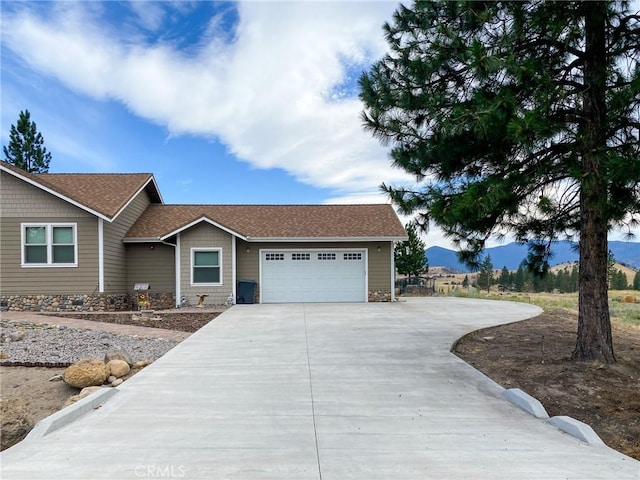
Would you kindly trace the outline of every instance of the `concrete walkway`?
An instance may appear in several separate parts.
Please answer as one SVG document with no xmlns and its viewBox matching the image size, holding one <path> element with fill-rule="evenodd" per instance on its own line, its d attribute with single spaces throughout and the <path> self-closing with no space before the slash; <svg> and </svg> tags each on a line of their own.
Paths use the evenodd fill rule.
<svg viewBox="0 0 640 480">
<path fill-rule="evenodd" d="M 352 304 L 246 305 L 233 307 L 118 388 L 118 393 L 84 416 L 43 437 L 31 437 L 1 454 L 1 479 L 138 479 L 142 478 L 315 480 L 526 479 L 639 479 L 640 463 L 604 446 L 590 446 L 511 405 L 501 397 L 501 388 L 449 352 L 452 343 L 463 334 L 477 328 L 536 316 L 538 308 L 524 304 L 444 298 L 426 298 L 391 304 Z"/>
</svg>

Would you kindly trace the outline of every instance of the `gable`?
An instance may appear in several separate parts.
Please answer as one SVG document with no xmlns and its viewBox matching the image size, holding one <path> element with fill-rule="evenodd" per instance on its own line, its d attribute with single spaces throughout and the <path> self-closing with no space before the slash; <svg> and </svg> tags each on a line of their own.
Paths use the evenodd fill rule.
<svg viewBox="0 0 640 480">
<path fill-rule="evenodd" d="M 0 216 L 4 218 L 28 218 L 32 219 L 41 218 L 53 219 L 58 218 L 69 218 L 88 217 L 93 216 L 84 210 L 47 192 L 2 171 L 0 175 Z"/>
<path fill-rule="evenodd" d="M 157 203 L 162 203 L 162 199 L 152 174 L 144 173 L 138 174 L 31 174 L 15 167 L 5 162 L 0 162 L 0 171 L 7 177 L 13 177 L 36 188 L 108 221 L 115 219 L 139 193 L 146 190 L 152 200 Z"/>
</svg>

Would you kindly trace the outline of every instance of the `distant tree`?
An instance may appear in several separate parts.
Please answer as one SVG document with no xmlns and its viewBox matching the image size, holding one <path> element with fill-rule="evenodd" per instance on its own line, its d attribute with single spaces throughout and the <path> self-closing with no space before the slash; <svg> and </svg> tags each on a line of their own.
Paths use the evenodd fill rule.
<svg viewBox="0 0 640 480">
<path fill-rule="evenodd" d="M 465 275 L 464 280 L 463 278 L 462 284 L 461 284 L 464 289 L 465 287 L 465 289 L 469 287 L 469 280 L 468 275 Z"/>
<path fill-rule="evenodd" d="M 415 214 L 423 227 L 435 222 L 458 246 L 463 260 L 477 265 L 487 240 L 493 234 L 512 233 L 518 242 L 533 241 L 537 271 L 547 268 L 551 242 L 566 236 L 579 236 L 579 313 L 574 360 L 615 361 L 610 321 L 606 275 L 607 233 L 615 225 L 633 229 L 640 215 L 640 134 L 640 98 L 638 92 L 640 77 L 640 18 L 631 2 L 549 2 L 537 0 L 497 2 L 453 1 L 417 1 L 411 6 L 400 5 L 384 29 L 390 51 L 360 78 L 364 125 L 373 135 L 391 146 L 392 163 L 418 179 L 417 186 L 382 186 L 404 214 Z"/>
<path fill-rule="evenodd" d="M 640 290 L 640 271 L 637 271 L 634 277 L 633 284 L 633 289 L 636 290 Z"/>
<path fill-rule="evenodd" d="M 492 282 L 493 272 L 493 266 L 490 255 L 487 255 L 484 259 L 480 264 L 478 279 L 478 288 L 486 288 L 487 292 L 489 293 Z"/>
<path fill-rule="evenodd" d="M 518 268 L 514 276 L 514 288 L 517 292 L 521 292 L 524 291 L 524 286 L 526 281 L 524 267 L 523 263 L 521 263 Z"/>
<path fill-rule="evenodd" d="M 611 276 L 610 285 L 611 290 L 625 290 L 629 287 L 628 282 L 626 274 L 620 269 L 615 269 Z"/>
<path fill-rule="evenodd" d="M 511 289 L 511 275 L 509 271 L 506 266 L 503 266 L 500 276 L 498 280 L 499 285 L 506 289 Z"/>
<path fill-rule="evenodd" d="M 394 252 L 395 263 L 398 273 L 409 276 L 419 276 L 428 271 L 428 261 L 425 255 L 425 243 L 419 238 L 417 226 L 412 221 L 406 225 L 408 240 L 402 242 L 396 245 Z"/>
<path fill-rule="evenodd" d="M 16 127 L 14 124 L 10 129 L 8 146 L 3 146 L 3 152 L 7 162 L 30 173 L 44 173 L 48 172 L 51 155 L 44 146 L 44 140 L 42 134 L 37 130 L 36 123 L 30 120 L 30 114 L 28 110 L 20 112 Z"/>
</svg>

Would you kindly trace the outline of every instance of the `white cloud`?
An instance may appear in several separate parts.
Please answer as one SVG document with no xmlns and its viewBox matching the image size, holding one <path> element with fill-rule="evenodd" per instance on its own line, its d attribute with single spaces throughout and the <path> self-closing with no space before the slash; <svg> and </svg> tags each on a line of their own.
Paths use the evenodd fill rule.
<svg viewBox="0 0 640 480">
<path fill-rule="evenodd" d="M 239 21 L 234 42 L 230 43 L 214 36 L 194 54 L 176 50 L 172 44 L 147 45 L 134 35 L 124 35 L 106 23 L 100 9 L 78 2 L 55 10 L 51 17 L 43 18 L 29 9 L 3 15 L 3 43 L 33 67 L 55 77 L 69 88 L 97 99 L 112 98 L 123 103 L 137 115 L 167 128 L 170 135 L 191 134 L 218 138 L 236 156 L 259 168 L 282 168 L 299 180 L 312 185 L 347 192 L 375 192 L 381 182 L 394 183 L 407 178 L 401 171 L 391 168 L 386 150 L 362 128 L 359 115 L 362 107 L 358 99 L 347 95 L 345 85 L 384 53 L 381 25 L 394 11 L 396 4 L 377 2 L 242 2 L 238 4 Z M 145 28 L 156 29 L 161 25 L 165 13 L 156 5 L 148 11 L 134 1 L 133 6 Z M 215 35 L 218 19 L 213 19 L 208 35 Z M 108 11 L 110 4 L 103 4 L 102 11 Z"/>
</svg>

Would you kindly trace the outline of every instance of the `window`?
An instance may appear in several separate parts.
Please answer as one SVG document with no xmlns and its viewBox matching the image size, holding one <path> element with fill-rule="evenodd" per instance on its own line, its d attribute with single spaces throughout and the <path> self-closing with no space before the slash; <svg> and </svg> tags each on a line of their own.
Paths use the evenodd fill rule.
<svg viewBox="0 0 640 480">
<path fill-rule="evenodd" d="M 67 224 L 59 223 L 45 224 L 40 223 L 36 224 L 22 224 L 22 266 L 77 267 L 77 243 L 76 224 Z"/>
<path fill-rule="evenodd" d="M 318 260 L 336 260 L 336 254 L 334 253 L 318 253 Z"/>
<path fill-rule="evenodd" d="M 343 260 L 362 260 L 362 253 L 344 253 L 343 256 Z"/>
<path fill-rule="evenodd" d="M 304 261 L 306 260 L 310 260 L 310 253 L 292 253 L 291 258 L 292 260 L 296 261 L 300 261 L 300 260 Z"/>
<path fill-rule="evenodd" d="M 266 253 L 265 256 L 265 260 L 270 261 L 282 261 L 286 258 L 285 257 L 284 253 Z"/>
<path fill-rule="evenodd" d="M 222 285 L 221 272 L 221 249 L 192 249 L 192 284 L 211 285 Z"/>
</svg>

